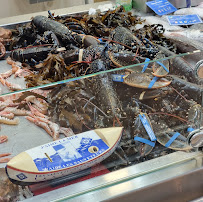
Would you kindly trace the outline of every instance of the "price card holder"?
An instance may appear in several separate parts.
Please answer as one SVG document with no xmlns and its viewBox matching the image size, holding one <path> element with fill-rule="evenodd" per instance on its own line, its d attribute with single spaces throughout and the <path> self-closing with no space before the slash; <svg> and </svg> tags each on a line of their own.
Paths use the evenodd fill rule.
<svg viewBox="0 0 203 202">
<path fill-rule="evenodd" d="M 178 9 L 174 7 L 171 3 L 166 0 L 154 0 L 156 1 L 152 1 L 146 2 L 147 6 L 151 8 L 155 13 L 161 16 L 167 14 L 174 12 Z"/>
<path fill-rule="evenodd" d="M 200 15 L 194 14 L 192 15 L 179 15 L 167 16 L 168 21 L 170 25 L 190 25 L 194 24 L 203 23 L 203 22 L 199 16 Z"/>
</svg>

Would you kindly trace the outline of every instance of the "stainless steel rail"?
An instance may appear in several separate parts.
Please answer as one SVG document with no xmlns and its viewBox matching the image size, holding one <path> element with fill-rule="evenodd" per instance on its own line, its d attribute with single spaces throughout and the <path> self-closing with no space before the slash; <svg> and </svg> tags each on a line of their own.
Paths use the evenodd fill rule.
<svg viewBox="0 0 203 202">
<path fill-rule="evenodd" d="M 125 194 L 142 188 L 153 184 L 188 172 L 196 169 L 202 167 L 203 154 L 200 152 L 187 153 L 183 152 L 176 152 L 171 154 L 154 159 L 135 165 L 126 168 L 107 174 L 97 177 L 81 182 L 62 188 L 25 200 L 28 201 L 89 201 L 87 202 L 96 201 L 100 201 L 105 200 Z"/>
</svg>

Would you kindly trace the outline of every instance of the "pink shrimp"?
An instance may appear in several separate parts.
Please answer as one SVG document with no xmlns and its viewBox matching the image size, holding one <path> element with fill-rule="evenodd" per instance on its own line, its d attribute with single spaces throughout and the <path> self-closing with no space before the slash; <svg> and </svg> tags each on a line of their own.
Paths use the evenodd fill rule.
<svg viewBox="0 0 203 202">
<path fill-rule="evenodd" d="M 7 158 L 1 158 L 2 157 L 8 156 L 12 154 L 10 153 L 2 153 L 4 154 L 0 154 L 0 159 L 0 163 L 6 163 L 11 160 L 11 157 Z"/>
<path fill-rule="evenodd" d="M 20 85 L 12 83 L 6 80 L 5 81 L 6 86 L 8 86 L 10 90 L 22 90 L 22 87 Z"/>
<path fill-rule="evenodd" d="M 13 119 L 14 118 L 14 114 L 12 112 L 6 111 L 0 111 L 0 116 L 10 119 Z"/>
<path fill-rule="evenodd" d="M 0 58 L 4 57 L 6 53 L 6 50 L 4 45 L 2 45 L 4 44 L 0 42 L 0 49 L 1 53 Z"/>
<path fill-rule="evenodd" d="M 1 82 L 4 87 L 6 83 L 6 81 L 0 74 L 0 82 Z"/>
<path fill-rule="evenodd" d="M 17 109 L 17 107 L 6 107 L 3 112 L 7 112 L 10 113 L 8 112 L 15 114 L 13 115 L 22 116 L 26 116 L 31 114 L 31 112 L 27 110 L 21 109 Z M 0 114 L 1 116 L 1 111 Z"/>
<path fill-rule="evenodd" d="M 7 141 L 8 139 L 8 137 L 4 135 L 1 135 L 0 138 L 0 143 L 3 143 Z"/>
<path fill-rule="evenodd" d="M 7 163 L 13 158 L 11 157 L 9 158 L 4 158 L 0 159 L 0 163 Z"/>
<path fill-rule="evenodd" d="M 46 114 L 47 112 L 47 108 L 48 108 L 47 104 L 43 99 L 37 98 L 34 96 L 32 95 L 25 98 L 26 102 L 30 102 L 34 104 L 38 111 L 40 111 L 40 113 Z"/>
<path fill-rule="evenodd" d="M 5 72 L 0 74 L 0 75 L 3 79 L 7 79 L 9 77 L 13 74 L 12 69 L 9 70 Z"/>
<path fill-rule="evenodd" d="M 10 119 L 0 116 L 0 123 L 2 123 L 10 125 L 15 125 L 19 124 L 19 119 L 18 118 L 12 119 Z"/>
<path fill-rule="evenodd" d="M 43 122 L 40 121 L 35 118 L 28 116 L 27 115 L 26 119 L 38 126 L 42 128 L 53 138 L 53 133 L 49 127 L 49 125 L 47 123 Z"/>
<path fill-rule="evenodd" d="M 32 114 L 37 116 L 40 117 L 48 119 L 49 117 L 40 112 L 34 107 L 29 103 L 31 102 L 29 102 L 27 103 L 30 109 Z"/>
<path fill-rule="evenodd" d="M 60 127 L 59 125 L 53 122 L 52 122 L 49 120 L 45 118 L 33 116 L 31 117 L 40 122 L 44 122 L 44 123 L 48 124 L 49 127 L 52 132 L 52 135 L 50 135 L 54 138 L 52 139 L 55 140 L 59 139 L 59 135 Z"/>
<path fill-rule="evenodd" d="M 71 128 L 60 127 L 60 131 L 58 132 L 62 133 L 67 137 L 69 137 L 75 135 Z"/>
</svg>

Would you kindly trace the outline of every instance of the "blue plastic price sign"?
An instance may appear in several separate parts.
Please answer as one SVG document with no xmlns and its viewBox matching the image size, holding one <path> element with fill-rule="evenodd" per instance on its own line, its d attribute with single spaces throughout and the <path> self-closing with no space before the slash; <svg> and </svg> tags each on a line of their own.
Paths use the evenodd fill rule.
<svg viewBox="0 0 203 202">
<path fill-rule="evenodd" d="M 194 14 L 192 15 L 179 15 L 167 16 L 168 21 L 170 25 L 188 25 L 202 23 L 202 21 L 200 17 L 198 16 L 200 15 Z"/>
<path fill-rule="evenodd" d="M 167 14 L 174 12 L 178 9 L 174 7 L 171 3 L 166 0 L 154 0 L 156 1 L 152 1 L 146 2 L 147 6 L 148 6 L 157 14 L 161 16 Z"/>
</svg>

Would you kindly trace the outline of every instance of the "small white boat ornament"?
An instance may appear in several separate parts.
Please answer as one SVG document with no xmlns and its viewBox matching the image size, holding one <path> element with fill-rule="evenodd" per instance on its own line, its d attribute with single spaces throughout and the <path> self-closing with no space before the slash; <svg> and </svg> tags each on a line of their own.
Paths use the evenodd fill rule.
<svg viewBox="0 0 203 202">
<path fill-rule="evenodd" d="M 31 149 L 23 152 L 19 154 L 13 158 L 7 163 L 6 170 L 8 176 L 11 181 L 18 184 L 28 183 L 33 183 L 50 180 L 67 175 L 86 169 L 93 166 L 98 163 L 110 156 L 114 151 L 119 142 L 122 135 L 123 127 L 111 127 L 109 128 L 97 129 L 81 133 L 77 135 L 65 138 L 48 143 Z"/>
</svg>

